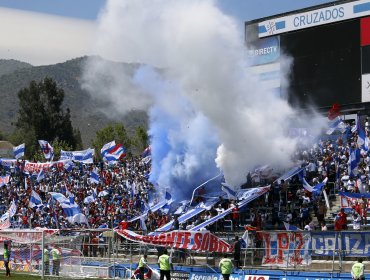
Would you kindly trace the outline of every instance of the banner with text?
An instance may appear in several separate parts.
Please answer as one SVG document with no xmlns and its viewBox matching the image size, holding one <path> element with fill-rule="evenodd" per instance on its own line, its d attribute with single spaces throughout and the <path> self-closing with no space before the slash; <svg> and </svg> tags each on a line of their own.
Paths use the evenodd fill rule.
<svg viewBox="0 0 370 280">
<path fill-rule="evenodd" d="M 52 167 L 59 168 L 59 169 L 64 167 L 64 165 L 65 161 L 44 162 L 40 163 L 35 163 L 27 161 L 25 163 L 24 170 L 25 172 L 32 173 L 38 173 L 42 170 L 46 171 L 50 171 Z"/>
<path fill-rule="evenodd" d="M 311 262 L 311 256 L 338 256 L 339 252 L 348 257 L 370 257 L 370 232 L 347 231 L 333 232 L 328 231 L 318 232 L 308 232 L 302 231 L 300 232 L 261 232 L 264 244 L 264 255 L 262 261 L 262 265 L 268 266 L 271 265 L 277 266 L 296 265 L 309 265 Z"/>
<path fill-rule="evenodd" d="M 150 236 L 151 235 L 139 235 L 132 231 L 128 230 L 117 230 L 116 232 L 121 236 L 129 240 L 140 243 L 145 244 L 151 245 L 172 247 L 176 249 L 184 249 L 196 251 L 221 252 L 231 252 L 231 246 L 227 243 L 221 239 L 214 235 L 208 231 L 173 231 Z"/>
<path fill-rule="evenodd" d="M 263 239 L 264 249 L 264 255 L 262 259 L 262 266 L 282 266 L 286 267 L 292 265 L 311 265 L 311 255 L 309 249 L 310 232 L 300 232 L 260 232 Z"/>
</svg>

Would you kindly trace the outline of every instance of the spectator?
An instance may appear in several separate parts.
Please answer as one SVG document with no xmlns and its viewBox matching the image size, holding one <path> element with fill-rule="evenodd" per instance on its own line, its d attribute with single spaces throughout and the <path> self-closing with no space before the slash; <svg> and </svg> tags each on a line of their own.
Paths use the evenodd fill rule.
<svg viewBox="0 0 370 280">
<path fill-rule="evenodd" d="M 240 268 L 241 262 L 240 264 L 241 248 L 241 244 L 238 236 L 235 236 L 235 239 L 233 244 L 234 258 L 235 267 L 238 268 Z"/>
<path fill-rule="evenodd" d="M 358 213 L 354 213 L 353 216 L 353 229 L 356 230 L 361 230 L 361 218 L 359 214 Z"/>
<path fill-rule="evenodd" d="M 336 215 L 335 220 L 334 229 L 337 231 L 346 230 L 347 228 L 347 215 L 344 210 L 344 208 L 341 208 L 340 212 Z"/>
</svg>

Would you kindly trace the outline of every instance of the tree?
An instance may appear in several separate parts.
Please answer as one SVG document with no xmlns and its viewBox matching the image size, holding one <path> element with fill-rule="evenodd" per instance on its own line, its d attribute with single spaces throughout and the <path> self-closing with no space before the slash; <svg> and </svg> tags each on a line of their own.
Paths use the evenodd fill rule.
<svg viewBox="0 0 370 280">
<path fill-rule="evenodd" d="M 72 126 L 69 108 L 64 112 L 62 108 L 64 97 L 64 93 L 63 89 L 57 87 L 56 83 L 53 79 L 46 77 L 44 80 L 38 83 L 35 81 L 31 81 L 28 87 L 23 89 L 18 92 L 19 105 L 20 105 L 18 118 L 16 124 L 17 128 L 24 132 L 30 133 L 34 135 L 34 145 L 36 145 L 36 140 L 45 140 L 51 142 L 55 140 L 61 141 L 72 147 L 74 150 L 78 145 L 81 139 L 76 139 L 76 135 Z"/>
<path fill-rule="evenodd" d="M 123 124 L 110 124 L 96 132 L 96 136 L 92 143 L 92 145 L 95 149 L 96 153 L 96 155 L 100 157 L 100 151 L 104 144 L 105 144 L 114 140 L 115 140 L 117 144 L 123 144 L 124 147 L 126 151 L 126 154 L 131 154 L 130 147 L 131 149 L 131 141 Z"/>
<path fill-rule="evenodd" d="M 149 137 L 147 132 L 142 126 L 138 126 L 140 127 L 136 128 L 136 133 L 134 138 L 135 140 L 135 145 L 139 153 L 141 153 L 148 147 L 149 143 Z"/>
</svg>

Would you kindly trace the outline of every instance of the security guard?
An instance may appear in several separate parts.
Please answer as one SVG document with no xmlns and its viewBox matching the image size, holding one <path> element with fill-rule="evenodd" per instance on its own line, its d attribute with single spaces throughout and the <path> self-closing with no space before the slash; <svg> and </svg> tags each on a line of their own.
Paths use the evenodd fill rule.
<svg viewBox="0 0 370 280">
<path fill-rule="evenodd" d="M 224 254 L 224 258 L 220 260 L 219 267 L 224 280 L 229 280 L 230 275 L 232 272 L 233 268 L 233 264 L 231 260 L 227 256 L 227 254 Z"/>
<path fill-rule="evenodd" d="M 44 256 L 44 273 L 45 275 L 49 275 L 50 273 L 49 262 L 50 260 L 49 255 L 49 251 L 47 247 L 45 247 L 43 252 Z"/>
<path fill-rule="evenodd" d="M 171 280 L 170 273 L 171 268 L 173 271 L 173 266 L 168 255 L 167 249 L 166 248 L 163 252 L 163 254 L 159 257 L 158 262 L 160 270 L 160 280 L 164 280 L 164 276 L 166 276 L 166 280 Z"/>
<path fill-rule="evenodd" d="M 138 268 L 139 266 L 140 274 L 140 280 L 144 280 L 144 271 L 145 267 L 147 264 L 147 255 L 146 253 L 140 258 Z"/>
<path fill-rule="evenodd" d="M 6 269 L 6 277 L 11 277 L 9 264 L 10 260 L 10 254 L 9 243 L 5 241 L 4 244 L 3 257 L 4 261 L 4 265 Z"/>
<path fill-rule="evenodd" d="M 365 278 L 364 273 L 365 267 L 364 269 L 364 264 L 362 263 L 363 259 L 361 258 L 359 258 L 357 262 L 354 264 L 353 265 L 351 271 L 352 279 L 357 280 L 364 280 Z"/>
<path fill-rule="evenodd" d="M 57 246 L 53 246 L 55 247 L 51 250 L 52 257 L 53 269 L 53 275 L 59 276 L 60 264 L 61 251 L 60 250 Z"/>
</svg>

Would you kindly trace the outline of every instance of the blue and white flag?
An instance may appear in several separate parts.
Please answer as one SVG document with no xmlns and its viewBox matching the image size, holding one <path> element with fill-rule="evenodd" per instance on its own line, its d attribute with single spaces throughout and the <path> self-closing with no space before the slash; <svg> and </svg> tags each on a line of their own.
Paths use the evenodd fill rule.
<svg viewBox="0 0 370 280">
<path fill-rule="evenodd" d="M 177 209 L 173 214 L 176 215 L 180 215 L 186 212 L 187 211 L 187 207 L 189 203 L 189 201 L 188 200 L 184 200 L 179 203 L 179 207 Z"/>
<path fill-rule="evenodd" d="M 47 141 L 43 140 L 38 140 L 39 144 L 44 155 L 45 159 L 52 161 L 54 156 L 54 150 L 53 148 Z"/>
<path fill-rule="evenodd" d="M 237 195 L 235 191 L 229 186 L 225 183 L 222 183 L 222 188 L 221 186 L 222 191 L 224 191 L 227 195 L 228 199 L 236 199 Z"/>
<path fill-rule="evenodd" d="M 38 193 L 36 193 L 33 189 L 29 200 L 29 208 L 35 209 L 36 208 L 40 208 L 40 210 L 44 206 L 40 197 Z"/>
<path fill-rule="evenodd" d="M 110 142 L 105 144 L 101 149 L 101 154 L 103 158 L 104 158 L 106 154 L 110 152 L 116 145 L 116 143 L 114 140 Z"/>
<path fill-rule="evenodd" d="M 90 182 L 93 183 L 99 184 L 100 180 L 100 177 L 97 171 L 95 169 L 91 172 L 90 177 Z"/>
<path fill-rule="evenodd" d="M 72 161 L 68 161 L 64 163 L 64 168 L 68 173 L 72 171 L 74 166 L 74 165 Z"/>
<path fill-rule="evenodd" d="M 0 218 L 0 229 L 5 229 L 10 227 L 10 219 L 15 215 L 17 211 L 17 207 L 14 200 L 13 200 L 9 208 Z"/>
<path fill-rule="evenodd" d="M 289 231 L 302 231 L 301 229 L 297 227 L 286 222 L 283 222 L 286 230 Z"/>
<path fill-rule="evenodd" d="M 253 188 L 244 194 L 243 200 L 237 203 L 237 207 L 240 209 L 245 206 L 250 202 L 260 196 L 266 193 L 270 190 L 270 186 L 266 186 L 266 187 L 257 188 Z M 189 230 L 196 231 L 206 227 L 223 218 L 231 213 L 234 207 L 230 207 L 223 212 L 216 216 L 212 217 L 209 219 L 197 225 Z"/>
<path fill-rule="evenodd" d="M 357 136 L 358 134 L 357 142 L 359 148 L 363 147 L 363 149 L 367 151 L 368 149 L 368 142 L 365 131 L 361 124 L 359 117 L 357 119 L 357 125 L 356 123 L 357 131 Z"/>
<path fill-rule="evenodd" d="M 59 202 L 67 219 L 70 223 L 83 223 L 87 224 L 87 220 L 85 216 L 82 212 L 78 204 L 75 202 L 73 197 L 66 198 L 63 194 L 54 192 L 49 192 L 53 199 Z"/>
<path fill-rule="evenodd" d="M 140 226 L 143 231 L 147 231 L 147 227 L 145 221 L 145 215 L 141 215 L 143 216 L 140 216 Z"/>
<path fill-rule="evenodd" d="M 331 135 L 334 131 L 338 131 L 338 130 L 342 133 L 344 133 L 346 130 L 346 126 L 342 119 L 338 116 L 338 117 L 332 120 L 330 120 L 328 125 L 329 127 L 326 133 L 329 135 Z"/>
<path fill-rule="evenodd" d="M 360 151 L 360 149 L 356 148 L 354 149 L 350 149 L 350 153 L 348 165 L 348 169 L 350 176 L 356 176 L 358 172 L 358 165 L 360 161 L 361 156 Z"/>
<path fill-rule="evenodd" d="M 289 179 L 298 174 L 299 176 L 303 176 L 304 168 L 300 167 L 294 167 L 275 180 L 275 182 L 281 183 L 281 180 L 283 180 L 285 181 Z"/>
<path fill-rule="evenodd" d="M 17 210 L 17 206 L 14 200 L 11 202 L 11 204 L 8 210 L 8 211 L 10 218 L 14 216 L 16 214 Z"/>
<path fill-rule="evenodd" d="M 24 156 L 25 150 L 25 143 L 21 144 L 20 145 L 13 148 L 13 152 L 16 159 L 18 159 Z"/>
<path fill-rule="evenodd" d="M 113 165 L 117 163 L 120 158 L 120 156 L 118 155 L 116 155 L 108 153 L 102 158 L 109 164 L 107 165 Z"/>
<path fill-rule="evenodd" d="M 165 199 L 167 203 L 172 203 L 172 197 L 170 193 L 166 191 L 165 195 Z"/>
<path fill-rule="evenodd" d="M 60 203 L 64 203 L 69 202 L 69 198 L 68 200 L 63 194 L 55 192 L 49 192 L 49 193 L 53 199 L 59 202 Z"/>
<path fill-rule="evenodd" d="M 73 193 L 69 191 L 68 187 L 66 190 L 66 196 L 68 196 L 68 198 L 74 198 L 75 197 Z"/>
<path fill-rule="evenodd" d="M 44 179 L 45 179 L 45 174 L 43 170 L 44 169 L 41 169 L 37 176 L 36 181 L 39 182 Z"/>
<path fill-rule="evenodd" d="M 92 203 L 96 201 L 96 196 L 92 194 L 92 195 L 85 197 L 84 202 L 84 204 L 88 204 Z"/>
<path fill-rule="evenodd" d="M 89 149 L 78 151 L 67 151 L 61 150 L 60 160 L 71 160 L 87 164 L 91 164 L 93 163 L 93 159 L 95 152 L 95 150 L 90 148 Z"/>
</svg>

